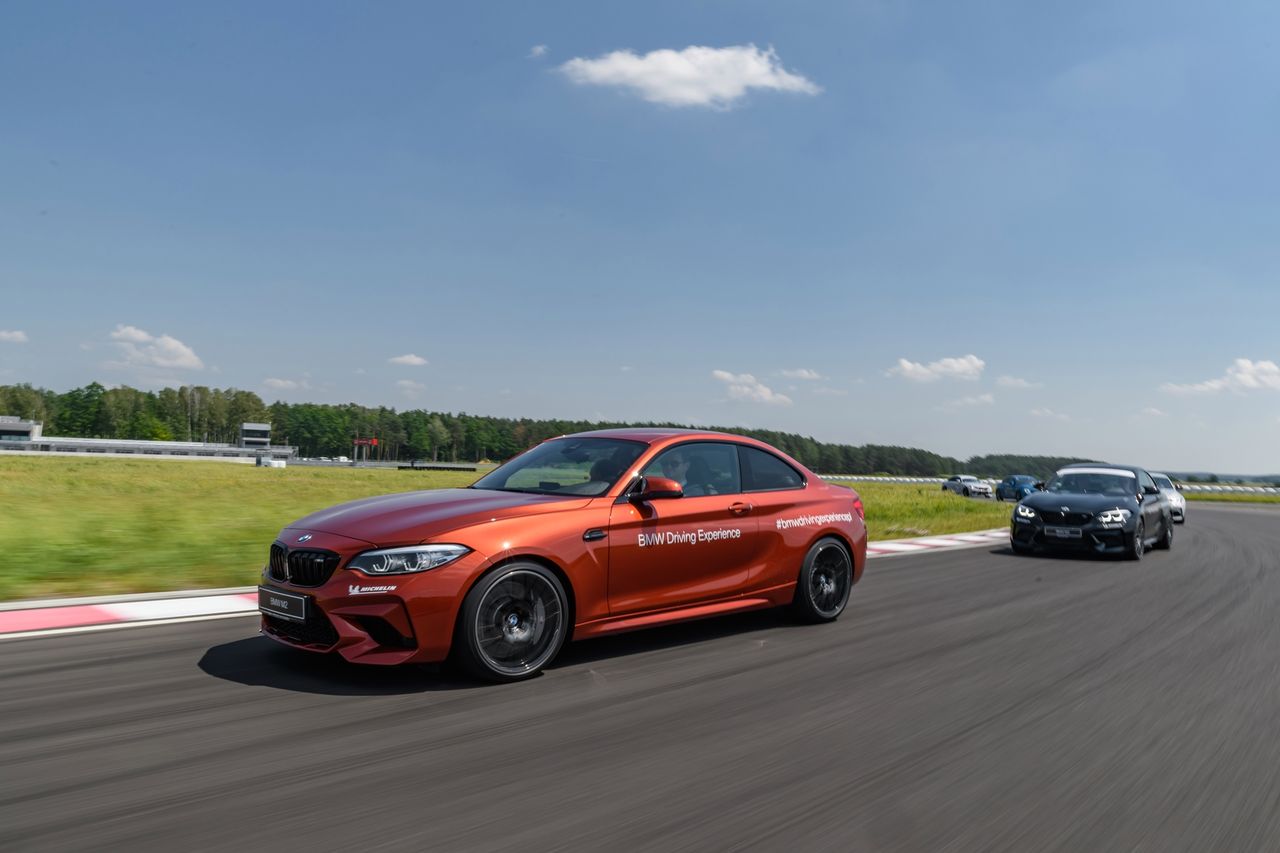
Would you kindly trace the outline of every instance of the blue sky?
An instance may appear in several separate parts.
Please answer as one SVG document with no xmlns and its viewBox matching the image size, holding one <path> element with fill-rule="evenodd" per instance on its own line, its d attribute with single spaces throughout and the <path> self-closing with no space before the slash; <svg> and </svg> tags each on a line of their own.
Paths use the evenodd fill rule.
<svg viewBox="0 0 1280 853">
<path fill-rule="evenodd" d="M 826 440 L 916 445 L 961 457 L 984 452 L 1072 453 L 1176 469 L 1280 470 L 1279 169 L 1280 58 L 1271 44 L 1280 16 L 1274 4 L 924 2 L 646 4 L 103 4 L 8 3 L 0 43 L 0 377 L 65 390 L 94 380 L 146 387 L 191 383 L 251 388 L 270 400 L 354 402 L 496 414 L 739 424 L 801 432 Z"/>
</svg>

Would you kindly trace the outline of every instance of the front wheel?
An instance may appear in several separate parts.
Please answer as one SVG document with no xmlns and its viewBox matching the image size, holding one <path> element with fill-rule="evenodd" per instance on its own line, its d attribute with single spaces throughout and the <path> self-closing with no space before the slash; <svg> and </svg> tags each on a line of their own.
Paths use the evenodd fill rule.
<svg viewBox="0 0 1280 853">
<path fill-rule="evenodd" d="M 474 677 L 496 682 L 513 682 L 533 677 L 556 656 L 566 639 L 568 611 L 565 590 L 556 575 L 541 565 L 529 562 L 518 562 L 505 565 L 483 577 L 466 596 L 460 613 L 454 647 L 457 662 Z"/>
<path fill-rule="evenodd" d="M 829 622 L 837 619 L 846 607 L 852 584 L 853 564 L 848 550 L 842 542 L 834 538 L 824 538 L 810 548 L 803 561 L 792 606 L 793 610 L 802 621 L 813 623 Z"/>
<path fill-rule="evenodd" d="M 1127 557 L 1132 560 L 1141 560 L 1145 550 L 1145 529 L 1144 522 L 1140 519 L 1137 524 L 1135 531 L 1132 538 L 1127 547 Z"/>
</svg>

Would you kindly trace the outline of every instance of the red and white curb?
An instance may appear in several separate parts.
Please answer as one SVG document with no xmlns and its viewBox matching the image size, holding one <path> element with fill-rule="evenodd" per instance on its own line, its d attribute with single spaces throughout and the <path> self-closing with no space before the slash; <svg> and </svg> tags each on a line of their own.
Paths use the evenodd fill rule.
<svg viewBox="0 0 1280 853">
<path fill-rule="evenodd" d="M 14 602 L 0 604 L 0 641 L 40 635 L 76 633 L 142 625 L 153 625 L 257 615 L 257 593 L 254 587 L 232 589 L 125 596 L 112 596 L 78 599 Z"/>
<path fill-rule="evenodd" d="M 940 536 L 923 537 L 908 539 L 879 541 L 868 543 L 868 558 L 875 558 L 944 550 L 989 546 L 999 542 L 1008 540 L 1009 532 L 1007 528 L 999 528 L 990 530 Z"/>
<path fill-rule="evenodd" d="M 216 590 L 55 600 L 0 603 L 0 640 L 95 631 L 144 625 L 157 625 L 257 615 L 256 587 Z M 868 545 L 868 558 L 878 558 L 925 552 L 989 546 L 1008 537 L 1007 528 L 969 533 L 874 542 Z"/>
</svg>

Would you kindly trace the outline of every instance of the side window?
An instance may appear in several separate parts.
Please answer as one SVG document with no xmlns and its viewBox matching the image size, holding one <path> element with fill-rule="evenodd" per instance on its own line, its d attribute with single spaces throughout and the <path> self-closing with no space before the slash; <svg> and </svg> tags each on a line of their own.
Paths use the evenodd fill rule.
<svg viewBox="0 0 1280 853">
<path fill-rule="evenodd" d="M 1148 487 L 1154 488 L 1155 484 L 1151 477 L 1144 471 L 1139 471 L 1139 486 L 1144 489 Z"/>
<path fill-rule="evenodd" d="M 739 493 L 741 489 L 737 454 L 733 445 L 711 442 L 696 442 L 675 446 L 662 452 L 643 469 L 642 475 L 667 477 L 680 483 L 686 496 L 698 496 Z"/>
<path fill-rule="evenodd" d="M 753 447 L 739 446 L 739 452 L 742 463 L 742 471 L 744 491 L 760 491 L 804 488 L 804 477 L 789 464 L 771 454 Z"/>
</svg>

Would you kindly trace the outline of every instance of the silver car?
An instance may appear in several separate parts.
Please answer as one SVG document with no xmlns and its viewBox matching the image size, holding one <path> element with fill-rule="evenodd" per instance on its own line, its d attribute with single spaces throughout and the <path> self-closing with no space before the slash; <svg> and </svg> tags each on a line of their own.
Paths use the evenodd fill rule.
<svg viewBox="0 0 1280 853">
<path fill-rule="evenodd" d="M 991 497 L 992 490 L 989 484 L 969 475 L 955 475 L 942 482 L 943 491 L 950 491 L 968 497 L 972 496 Z"/>
<path fill-rule="evenodd" d="M 1159 473 L 1150 473 L 1159 489 L 1169 502 L 1173 522 L 1181 524 L 1186 522 L 1186 499 L 1180 488 L 1174 484 L 1169 476 Z"/>
</svg>

